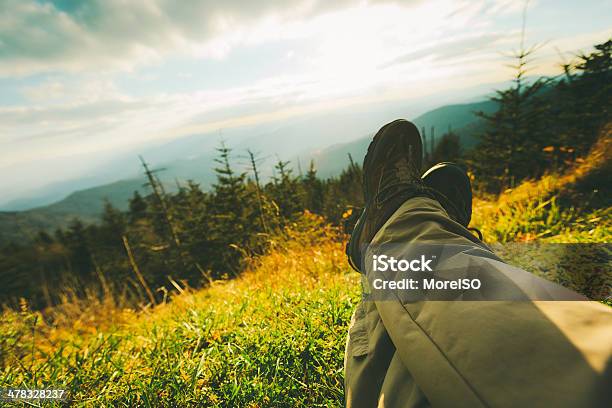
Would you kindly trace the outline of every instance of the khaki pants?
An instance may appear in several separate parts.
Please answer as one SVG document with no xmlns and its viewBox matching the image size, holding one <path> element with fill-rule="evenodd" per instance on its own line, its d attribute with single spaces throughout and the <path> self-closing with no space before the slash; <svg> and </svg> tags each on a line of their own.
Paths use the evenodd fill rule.
<svg viewBox="0 0 612 408">
<path fill-rule="evenodd" d="M 407 301 L 396 300 L 361 301 L 354 313 L 349 332 L 345 357 L 345 379 L 346 401 L 348 407 L 479 407 L 592 407 L 609 406 L 612 386 L 612 310 L 600 303 L 588 301 Z M 474 248 L 463 256 L 480 258 L 474 263 L 481 273 L 512 275 L 517 269 L 499 262 L 493 254 L 465 228 L 450 219 L 439 203 L 428 198 L 417 197 L 405 202 L 376 235 L 372 243 L 445 242 Z M 527 290 L 530 286 L 529 281 L 522 283 Z"/>
</svg>

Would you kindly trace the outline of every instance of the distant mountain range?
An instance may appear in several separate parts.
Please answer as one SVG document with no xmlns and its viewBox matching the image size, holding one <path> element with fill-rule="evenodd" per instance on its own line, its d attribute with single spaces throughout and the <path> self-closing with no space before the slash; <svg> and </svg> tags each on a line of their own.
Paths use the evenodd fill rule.
<svg viewBox="0 0 612 408">
<path fill-rule="evenodd" d="M 104 185 L 74 192 L 65 198 L 53 204 L 25 211 L 6 211 L 0 212 L 0 244 L 11 242 L 17 242 L 34 238 L 38 232 L 42 230 L 50 232 L 58 228 L 67 226 L 71 220 L 77 218 L 86 223 L 98 221 L 106 199 L 122 210 L 127 210 L 129 199 L 135 190 L 143 190 L 144 179 L 132 179 L 119 181 Z"/>
<path fill-rule="evenodd" d="M 236 155 L 237 170 L 242 171 L 246 164 L 246 158 L 240 156 L 247 148 L 260 153 L 266 160 L 261 169 L 264 176 L 270 176 L 277 158 L 291 158 L 295 170 L 299 165 L 304 172 L 312 159 L 321 177 L 328 177 L 336 175 L 347 166 L 349 153 L 357 163 L 362 161 L 373 132 L 355 139 L 356 132 L 368 126 L 372 119 L 360 111 L 341 114 L 331 114 L 327 117 L 310 120 L 306 118 L 248 137 L 233 137 L 229 135 L 220 135 L 216 138 L 190 137 L 158 147 L 143 151 L 144 157 L 154 163 L 163 163 L 164 157 L 180 156 L 185 158 L 161 165 L 165 170 L 159 175 L 169 191 L 177 190 L 177 184 L 190 179 L 199 183 L 206 189 L 215 180 L 214 169 L 215 148 L 221 138 L 229 138 Z M 41 230 L 52 231 L 57 228 L 66 226 L 74 217 L 86 222 L 94 222 L 98 220 L 106 200 L 121 210 L 127 209 L 129 199 L 136 190 L 146 195 L 145 179 L 137 173 L 138 165 L 135 157 L 129 157 L 129 165 L 125 164 L 127 158 L 118 158 L 115 163 L 109 163 L 110 170 L 127 178 L 121 180 L 72 192 L 64 198 L 51 204 L 22 211 L 0 211 L 0 244 L 32 238 Z M 444 106 L 430 111 L 413 119 L 417 126 L 424 129 L 430 141 L 432 126 L 437 139 L 450 128 L 459 135 L 463 148 L 471 148 L 477 141 L 474 137 L 484 124 L 473 112 L 482 111 L 489 113 L 496 109 L 496 103 L 490 101 Z M 397 109 L 379 109 L 380 124 L 397 114 Z M 288 134 L 293 136 L 289 139 L 283 136 Z M 270 151 L 270 146 L 274 146 L 274 151 Z M 52 195 L 42 196 L 41 200 Z"/>
<path fill-rule="evenodd" d="M 430 149 L 431 129 L 434 128 L 434 141 L 438 141 L 443 134 L 451 130 L 460 137 L 461 144 L 464 149 L 470 149 L 477 144 L 476 136 L 484 127 L 483 121 L 475 115 L 475 112 L 493 113 L 498 106 L 495 102 L 487 100 L 481 102 L 466 104 L 449 105 L 438 108 L 419 116 L 413 121 L 425 136 L 427 140 L 427 148 Z M 372 137 L 373 133 L 349 143 L 334 145 L 312 153 L 310 157 L 314 162 L 320 177 L 329 177 L 340 173 L 349 163 L 348 154 L 358 163 L 362 162 Z"/>
</svg>

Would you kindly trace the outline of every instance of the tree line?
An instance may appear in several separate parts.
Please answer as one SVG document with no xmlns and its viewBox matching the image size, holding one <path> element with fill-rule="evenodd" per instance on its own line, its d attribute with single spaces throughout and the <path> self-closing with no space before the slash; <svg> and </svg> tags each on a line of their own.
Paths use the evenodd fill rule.
<svg viewBox="0 0 612 408">
<path fill-rule="evenodd" d="M 98 294 L 111 293 L 126 298 L 154 303 L 160 300 L 167 291 L 179 286 L 199 286 L 215 279 L 235 277 L 241 270 L 245 259 L 264 252 L 274 239 L 283 239 L 283 230 L 290 224 L 303 221 L 304 210 L 323 216 L 330 222 L 340 224 L 344 213 L 351 205 L 361 205 L 361 167 L 352 161 L 340 175 L 324 180 L 318 178 L 313 162 L 305 175 L 294 175 L 289 162 L 277 161 L 273 178 L 262 183 L 258 168 L 259 158 L 252 152 L 248 151 L 249 171 L 239 172 L 234 169 L 232 150 L 223 144 L 217 150 L 215 162 L 216 181 L 207 192 L 197 183 L 189 181 L 174 193 L 168 193 L 154 170 L 142 159 L 143 171 L 147 177 L 147 196 L 135 191 L 124 213 L 106 202 L 100 223 L 87 225 L 75 218 L 66 229 L 59 229 L 53 234 L 41 231 L 32 243 L 13 243 L 0 250 L 0 297 L 2 303 L 17 304 L 20 297 L 27 298 L 34 307 L 57 304 L 68 287 L 76 297 L 85 296 L 87 290 L 95 290 Z"/>
</svg>

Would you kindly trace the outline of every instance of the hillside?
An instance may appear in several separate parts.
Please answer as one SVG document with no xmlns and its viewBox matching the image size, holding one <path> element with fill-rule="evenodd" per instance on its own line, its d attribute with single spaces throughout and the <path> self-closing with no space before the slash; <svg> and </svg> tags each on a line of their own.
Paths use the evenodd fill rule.
<svg viewBox="0 0 612 408">
<path fill-rule="evenodd" d="M 489 240 L 500 242 L 516 241 L 527 242 L 536 240 L 554 242 L 606 242 L 612 234 L 610 227 L 612 212 L 612 140 L 612 125 L 608 125 L 602 132 L 587 157 L 578 159 L 574 166 L 562 174 L 549 173 L 537 180 L 527 180 L 515 188 L 507 190 L 498 197 L 474 197 L 474 213 L 472 224 L 481 230 Z"/>
<path fill-rule="evenodd" d="M 483 126 L 482 121 L 474 114 L 478 112 L 493 113 L 497 108 L 497 103 L 489 100 L 467 104 L 447 105 L 428 112 L 414 119 L 414 123 L 420 128 L 425 128 L 427 136 L 429 136 L 431 127 L 435 127 L 435 134 L 438 138 L 450 128 L 460 136 L 462 146 L 469 148 L 473 147 L 477 142 L 476 135 L 478 130 Z"/>
<path fill-rule="evenodd" d="M 174 281 L 175 291 L 154 307 L 141 304 L 137 311 L 118 296 L 107 295 L 100 298 L 91 293 L 86 300 L 76 300 L 67 293 L 62 304 L 41 314 L 30 312 L 24 300 L 21 312 L 5 310 L 0 317 L 0 387 L 21 384 L 67 388 L 69 399 L 79 406 L 177 406 L 194 405 L 217 406 L 342 406 L 342 367 L 344 344 L 351 313 L 359 297 L 359 276 L 348 268 L 344 254 L 343 235 L 312 214 L 306 213 L 281 236 L 273 238 L 268 253 L 252 260 L 244 273 L 236 279 L 215 281 L 208 289 L 191 290 Z M 550 174 L 539 180 L 529 181 L 496 197 L 477 197 L 474 204 L 474 225 L 483 231 L 486 240 L 505 260 L 585 294 L 601 299 L 612 290 L 612 275 L 601 273 L 601 264 L 596 264 L 602 245 L 567 246 L 571 243 L 607 243 L 612 232 L 611 205 L 593 195 L 592 186 L 608 177 L 612 137 L 603 137 L 588 157 L 563 175 Z"/>
<path fill-rule="evenodd" d="M 106 199 L 118 209 L 125 210 L 128 206 L 128 201 L 135 191 L 146 192 L 143 186 L 145 179 L 133 179 L 120 181 L 102 186 L 75 192 L 60 201 L 47 206 L 21 212 L 11 211 L 13 212 L 4 211 L 0 212 L 0 245 L 32 238 L 40 231 L 52 232 L 56 229 L 68 225 L 71 220 L 78 218 L 87 224 L 99 220 Z"/>
<path fill-rule="evenodd" d="M 198 291 L 178 289 L 171 302 L 138 311 L 119 306 L 120 301 L 111 299 L 70 302 L 50 312 L 48 318 L 55 319 L 53 324 L 46 324 L 37 314 L 5 312 L 0 321 L 1 387 L 11 384 L 51 384 L 68 390 L 70 400 L 92 406 L 193 406 L 342 406 L 342 362 L 346 330 L 354 306 L 359 299 L 358 276 L 347 269 L 342 245 L 335 231 L 327 227 L 291 233 L 292 239 L 254 263 L 251 268 L 236 280 L 215 282 L 210 288 Z"/>
</svg>

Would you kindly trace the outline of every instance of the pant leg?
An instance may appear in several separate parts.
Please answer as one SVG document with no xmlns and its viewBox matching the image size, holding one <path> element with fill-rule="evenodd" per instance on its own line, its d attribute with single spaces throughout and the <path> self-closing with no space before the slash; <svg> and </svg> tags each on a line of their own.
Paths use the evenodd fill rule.
<svg viewBox="0 0 612 408">
<path fill-rule="evenodd" d="M 415 408 L 430 407 L 429 403 L 403 363 L 392 342 L 373 302 L 361 302 L 357 307 L 352 319 L 346 348 L 344 365 L 345 373 L 345 391 L 346 406 L 352 408 L 392 407 Z"/>
<path fill-rule="evenodd" d="M 395 384 L 396 390 L 386 389 L 386 393 L 402 394 L 406 388 L 419 390 L 433 406 L 492 406 L 496 407 L 531 406 L 603 406 L 606 402 L 611 382 L 610 362 L 612 339 L 612 314 L 608 308 L 596 302 L 580 301 L 565 302 L 549 301 L 403 301 L 399 299 L 374 302 L 375 308 L 401 362 L 409 373 L 405 382 L 392 376 L 406 376 L 398 372 L 385 371 L 384 384 Z M 474 258 L 475 262 L 470 266 L 476 274 L 500 275 L 505 280 L 525 272 L 505 265 L 463 227 L 449 219 L 437 201 L 426 198 L 415 198 L 405 202 L 376 235 L 372 244 L 390 243 L 439 242 L 470 247 L 461 256 Z M 347 393 L 359 394 L 351 384 L 358 384 L 359 375 L 353 377 L 350 361 L 347 365 Z M 528 295 L 538 298 L 546 287 L 531 289 L 529 281 L 518 281 L 517 285 L 523 285 Z M 384 406 L 396 406 L 396 400 L 379 395 Z"/>
</svg>

